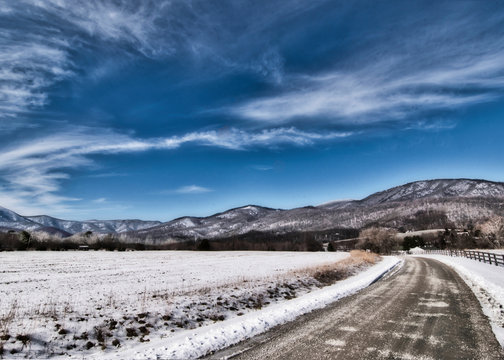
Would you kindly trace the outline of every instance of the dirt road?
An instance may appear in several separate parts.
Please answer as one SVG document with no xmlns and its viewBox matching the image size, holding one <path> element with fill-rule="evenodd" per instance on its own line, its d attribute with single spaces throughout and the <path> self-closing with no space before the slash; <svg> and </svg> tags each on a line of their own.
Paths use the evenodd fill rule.
<svg viewBox="0 0 504 360">
<path fill-rule="evenodd" d="M 212 359 L 231 357 L 235 359 L 423 359 L 504 359 L 503 352 L 493 334 L 487 318 L 482 313 L 478 300 L 459 276 L 449 267 L 434 260 L 419 258 L 407 258 L 403 267 L 394 275 L 376 283 L 357 294 L 337 302 L 328 307 L 308 314 L 291 323 L 278 327 L 267 333 L 213 355 Z"/>
</svg>

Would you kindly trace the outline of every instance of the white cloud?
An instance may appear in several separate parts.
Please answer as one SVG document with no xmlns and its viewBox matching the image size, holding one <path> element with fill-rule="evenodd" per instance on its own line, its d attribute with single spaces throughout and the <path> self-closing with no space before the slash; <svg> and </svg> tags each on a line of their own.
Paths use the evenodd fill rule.
<svg viewBox="0 0 504 360">
<path fill-rule="evenodd" d="M 76 3 L 70 0 L 54 0 L 34 1 L 28 0 L 24 1 L 28 6 L 33 5 L 39 11 L 43 10 L 55 17 L 60 21 L 65 21 L 82 30 L 93 37 L 116 43 L 121 42 L 129 44 L 144 54 L 151 57 L 164 54 L 170 54 L 174 51 L 171 46 L 161 38 L 156 41 L 152 40 L 159 35 L 159 23 L 169 10 L 172 1 L 158 1 L 154 2 L 146 1 L 137 2 L 127 1 L 89 1 Z"/>
<path fill-rule="evenodd" d="M 181 194 L 197 194 L 211 192 L 214 190 L 208 188 L 196 185 L 187 185 L 189 186 L 184 186 L 179 188 L 175 190 L 176 193 Z"/>
<path fill-rule="evenodd" d="M 47 40 L 33 36 L 23 42 L 17 41 L 9 33 L 0 33 L 0 52 L 0 97 L 0 119 L 11 119 L 16 117 L 21 113 L 25 113 L 35 108 L 39 108 L 47 103 L 46 88 L 55 82 L 72 76 L 71 65 L 65 51 L 57 48 L 62 44 L 52 44 Z"/>
<path fill-rule="evenodd" d="M 88 175 L 88 177 L 93 178 L 101 178 L 124 177 L 129 175 L 125 173 L 113 172 L 104 172 L 106 173 L 102 173 L 92 174 Z"/>
<path fill-rule="evenodd" d="M 95 199 L 92 201 L 95 203 L 102 204 L 107 202 L 107 199 L 103 197 Z"/>
<path fill-rule="evenodd" d="M 273 170 L 274 168 L 273 166 L 265 165 L 252 165 L 251 168 L 258 171 L 266 171 Z"/>
<path fill-rule="evenodd" d="M 162 59 L 182 52 L 195 58 L 209 60 L 231 71 L 238 68 L 256 72 L 275 82 L 281 82 L 283 71 L 282 57 L 276 48 L 262 43 L 259 52 L 250 44 L 260 32 L 275 23 L 277 19 L 292 16 L 315 6 L 315 2 L 300 1 L 272 4 L 242 4 L 238 7 L 220 3 L 209 7 L 206 1 L 183 1 L 161 0 L 152 1 L 106 0 L 75 1 L 71 0 L 5 0 L 0 6 L 0 119 L 12 119 L 28 112 L 39 109 L 50 101 L 49 88 L 62 80 L 86 74 L 91 78 L 98 79 L 118 67 L 117 63 L 140 55 L 155 59 Z M 94 68 L 80 63 L 73 57 L 75 52 L 92 55 L 97 62 Z M 108 48 L 119 56 L 110 61 L 105 53 Z M 260 12 L 262 16 L 248 16 L 254 12 Z"/>
<path fill-rule="evenodd" d="M 281 94 L 249 101 L 229 109 L 232 113 L 241 117 L 271 124 L 287 123 L 293 120 L 302 118 L 309 119 L 323 118 L 324 122 L 347 124 L 366 124 L 394 119 L 401 119 L 424 111 L 453 109 L 494 100 L 501 96 L 500 90 L 504 83 L 504 52 L 487 54 L 481 58 L 426 70 L 418 69 L 409 72 L 394 72 L 395 63 L 376 64 L 358 71 L 345 72 L 341 71 L 330 72 L 322 75 L 292 77 L 291 81 L 297 89 L 287 91 Z M 473 91 L 459 91 L 470 87 L 478 87 Z"/>
<path fill-rule="evenodd" d="M 0 150 L 0 181 L 4 184 L 0 189 L 0 203 L 4 206 L 10 205 L 14 210 L 22 210 L 28 214 L 38 213 L 40 209 L 60 213 L 67 211 L 77 199 L 58 195 L 62 182 L 69 178 L 67 170 L 72 169 L 92 168 L 96 165 L 88 156 L 95 154 L 111 154 L 141 152 L 150 150 L 175 149 L 187 143 L 203 146 L 217 147 L 233 150 L 244 150 L 251 147 L 273 147 L 283 145 L 305 146 L 320 141 L 327 141 L 350 136 L 352 133 L 328 132 L 324 133 L 308 132 L 293 128 L 279 128 L 250 133 L 243 130 L 233 129 L 225 131 L 208 131 L 194 132 L 183 135 L 163 138 L 137 139 L 125 134 L 118 134 L 108 130 L 79 127 L 75 127 L 54 135 L 34 139 L 13 145 L 5 146 Z M 194 187 L 186 187 L 178 190 L 193 193 L 205 190 L 194 185 Z"/>
<path fill-rule="evenodd" d="M 444 112 L 494 100 L 503 97 L 504 77 L 504 44 L 502 33 L 503 11 L 487 11 L 474 3 L 453 9 L 448 16 L 434 6 L 419 14 L 405 13 L 394 17 L 392 23 L 382 23 L 378 17 L 376 27 L 363 30 L 350 27 L 348 38 L 342 39 L 342 50 L 335 58 L 332 64 L 328 64 L 329 56 L 325 57 L 320 68 L 308 67 L 304 72 L 283 75 L 282 89 L 277 89 L 269 95 L 250 100 L 228 107 L 225 111 L 256 122 L 271 124 L 287 124 L 293 122 L 317 122 L 356 125 L 364 125 L 393 120 L 398 123 L 409 121 L 428 112 Z M 346 42 L 355 41 L 355 47 L 346 48 Z"/>
</svg>

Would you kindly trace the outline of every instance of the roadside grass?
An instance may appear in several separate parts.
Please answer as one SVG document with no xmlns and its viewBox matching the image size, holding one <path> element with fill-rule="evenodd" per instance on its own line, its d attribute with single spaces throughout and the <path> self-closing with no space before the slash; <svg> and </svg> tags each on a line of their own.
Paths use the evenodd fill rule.
<svg viewBox="0 0 504 360">
<path fill-rule="evenodd" d="M 352 250 L 349 257 L 335 263 L 312 267 L 296 271 L 298 274 L 305 274 L 309 277 L 313 278 L 320 282 L 323 287 L 344 279 L 354 274 L 363 268 L 374 264 L 380 259 L 379 255 L 361 250 Z"/>
</svg>

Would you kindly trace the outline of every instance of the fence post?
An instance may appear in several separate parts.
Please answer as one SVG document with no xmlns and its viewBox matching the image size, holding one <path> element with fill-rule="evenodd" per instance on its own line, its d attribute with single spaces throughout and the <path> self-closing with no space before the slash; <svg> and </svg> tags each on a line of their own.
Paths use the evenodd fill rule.
<svg viewBox="0 0 504 360">
<path fill-rule="evenodd" d="M 488 253 L 489 262 L 490 266 L 492 264 L 491 255 L 492 254 Z"/>
<path fill-rule="evenodd" d="M 493 254 L 494 260 L 495 265 L 498 266 L 497 257 L 496 259 L 496 254 Z"/>
</svg>

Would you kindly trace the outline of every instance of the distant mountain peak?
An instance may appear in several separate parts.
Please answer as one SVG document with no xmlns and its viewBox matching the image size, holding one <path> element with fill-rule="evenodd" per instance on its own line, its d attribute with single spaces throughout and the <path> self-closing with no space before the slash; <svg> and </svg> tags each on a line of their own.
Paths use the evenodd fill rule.
<svg viewBox="0 0 504 360">
<path fill-rule="evenodd" d="M 425 198 L 474 197 L 504 197 L 504 183 L 475 179 L 438 179 L 417 181 L 394 187 L 390 189 L 373 194 L 360 201 L 363 205 L 373 205 L 381 203 L 400 201 L 407 201 Z"/>
</svg>

